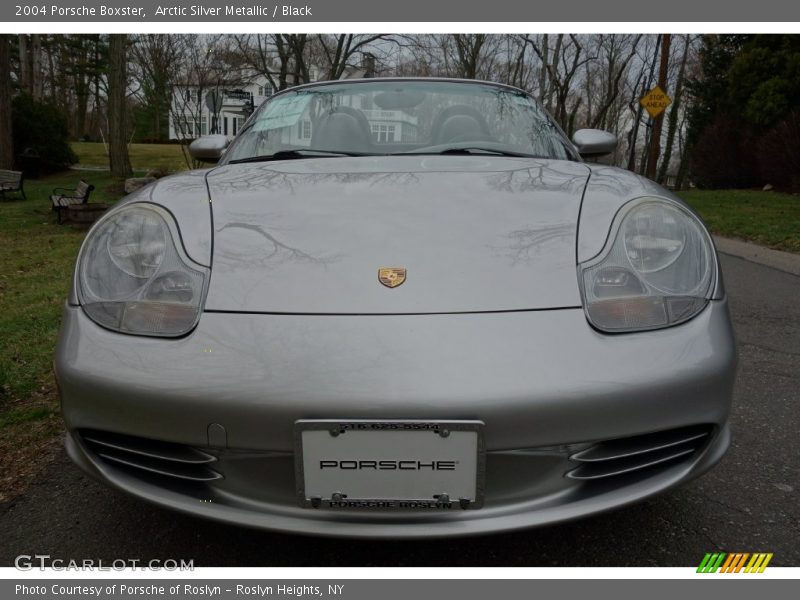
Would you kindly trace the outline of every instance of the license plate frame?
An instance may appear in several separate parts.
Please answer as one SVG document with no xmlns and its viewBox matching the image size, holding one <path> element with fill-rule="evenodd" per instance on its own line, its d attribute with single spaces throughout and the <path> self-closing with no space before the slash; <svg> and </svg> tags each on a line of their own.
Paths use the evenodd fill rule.
<svg viewBox="0 0 800 600">
<path fill-rule="evenodd" d="M 296 492 L 298 504 L 305 508 L 341 510 L 414 510 L 424 512 L 479 509 L 484 505 L 485 471 L 484 422 L 477 420 L 388 420 L 300 419 L 294 423 L 295 467 Z M 350 485 L 362 490 L 371 484 L 353 482 L 353 473 L 364 474 L 367 480 L 373 479 L 373 485 L 388 484 L 382 469 L 384 463 L 396 463 L 395 468 L 386 470 L 400 472 L 398 464 L 406 463 L 399 478 L 390 482 L 399 486 L 406 484 L 431 489 L 432 479 L 441 478 L 441 488 L 451 486 L 457 497 L 452 497 L 448 489 L 441 489 L 427 497 L 415 497 L 423 493 L 405 494 L 401 497 L 388 497 L 377 490 L 373 493 L 352 494 L 343 489 L 331 487 L 330 478 L 334 472 L 344 479 L 351 478 Z M 321 450 L 311 445 L 336 448 L 336 440 L 344 442 L 333 453 L 351 451 L 356 442 L 375 444 L 375 440 L 384 437 L 387 445 L 405 437 L 401 434 L 411 434 L 406 441 L 403 457 L 409 456 L 408 460 L 367 460 L 347 453 L 347 459 L 340 458 L 324 462 L 337 463 L 334 470 L 322 475 L 322 460 L 315 469 Z M 443 460 L 413 457 L 432 448 L 449 459 Z M 380 463 L 381 469 L 369 465 L 364 469 L 364 463 Z M 416 468 L 406 469 L 411 462 L 416 460 Z M 417 473 L 419 481 L 413 482 L 413 472 Z M 415 440 L 414 448 L 409 448 L 409 440 Z M 474 489 L 470 489 L 470 482 L 474 480 Z M 343 469 L 346 462 L 348 467 L 345 475 Z M 349 485 L 344 480 L 340 488 Z M 351 468 L 351 463 L 355 463 L 359 466 Z M 471 471 L 474 466 L 474 479 Z"/>
</svg>

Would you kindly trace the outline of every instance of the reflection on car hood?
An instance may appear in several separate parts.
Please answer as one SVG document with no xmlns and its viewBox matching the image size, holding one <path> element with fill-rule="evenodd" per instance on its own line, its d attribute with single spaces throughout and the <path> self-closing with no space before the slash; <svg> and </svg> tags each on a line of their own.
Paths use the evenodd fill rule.
<svg viewBox="0 0 800 600">
<path fill-rule="evenodd" d="M 214 228 L 212 277 L 205 310 L 257 312 L 344 314 L 438 313 L 513 310 L 581 306 L 576 271 L 576 233 L 580 203 L 590 169 L 576 162 L 473 156 L 410 156 L 406 157 L 329 158 L 218 166 L 207 177 L 212 205 Z M 378 271 L 382 267 L 406 268 L 408 276 L 403 284 L 390 289 L 379 282 Z"/>
</svg>

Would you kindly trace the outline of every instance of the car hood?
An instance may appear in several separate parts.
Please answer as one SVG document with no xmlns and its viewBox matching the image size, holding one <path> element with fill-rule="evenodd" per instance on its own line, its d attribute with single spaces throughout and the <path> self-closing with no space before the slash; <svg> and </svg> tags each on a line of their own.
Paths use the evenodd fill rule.
<svg viewBox="0 0 800 600">
<path fill-rule="evenodd" d="M 211 170 L 207 177 L 213 216 L 213 266 L 205 310 L 314 314 L 413 314 L 523 310 L 581 306 L 576 270 L 576 233 L 582 195 L 590 170 L 578 162 L 474 156 L 357 157 L 341 157 L 227 165 Z M 380 267 L 406 268 L 406 282 L 391 289 L 378 282 Z"/>
</svg>

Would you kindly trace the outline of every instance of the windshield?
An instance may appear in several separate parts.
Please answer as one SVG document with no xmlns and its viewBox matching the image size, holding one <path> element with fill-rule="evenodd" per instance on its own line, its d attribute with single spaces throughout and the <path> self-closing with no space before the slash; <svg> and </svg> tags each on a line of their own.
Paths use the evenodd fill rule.
<svg viewBox="0 0 800 600">
<path fill-rule="evenodd" d="M 258 159 L 299 157 L 303 156 L 368 155 L 453 152 L 506 154 L 561 159 L 578 159 L 573 149 L 553 121 L 532 98 L 521 92 L 488 84 L 439 81 L 403 81 L 376 80 L 367 82 L 326 84 L 282 93 L 264 103 L 252 117 L 225 154 L 224 163 Z"/>
</svg>

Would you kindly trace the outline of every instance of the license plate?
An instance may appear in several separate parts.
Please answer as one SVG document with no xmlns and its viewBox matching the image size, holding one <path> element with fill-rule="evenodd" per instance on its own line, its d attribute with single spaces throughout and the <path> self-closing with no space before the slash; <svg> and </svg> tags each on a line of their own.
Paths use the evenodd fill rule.
<svg viewBox="0 0 800 600">
<path fill-rule="evenodd" d="M 478 421 L 434 421 L 300 420 L 295 423 L 295 462 L 298 500 L 301 506 L 315 508 L 344 509 L 456 510 L 480 508 L 483 502 L 484 472 L 483 423 Z"/>
</svg>

